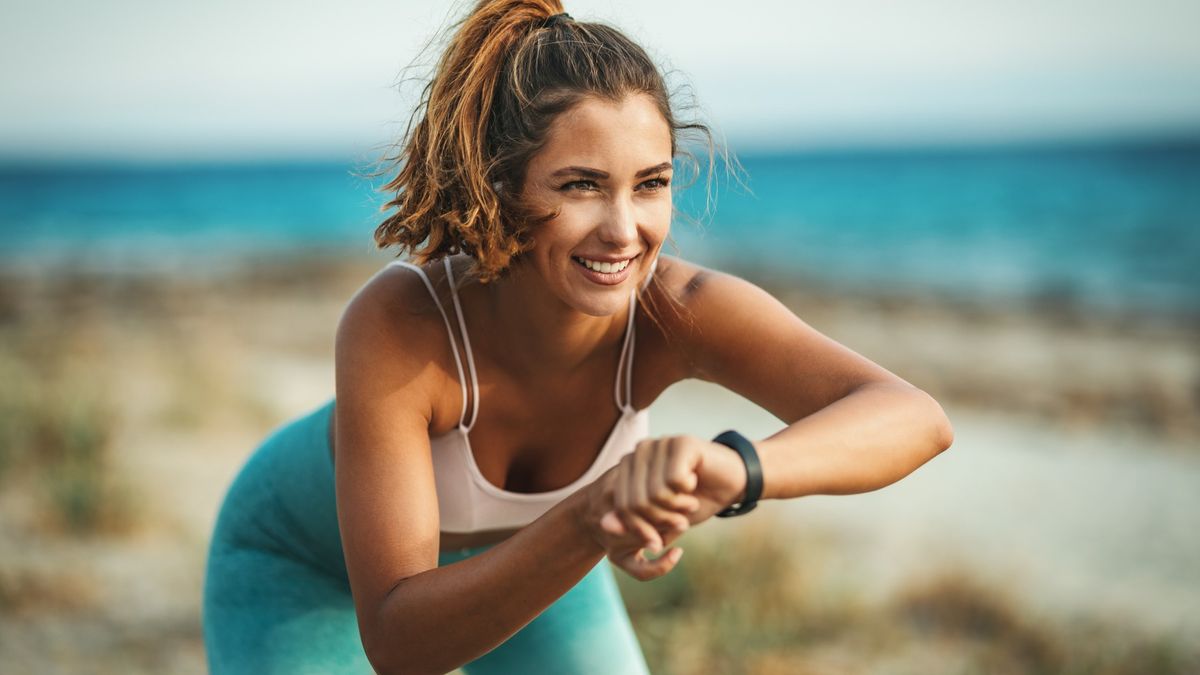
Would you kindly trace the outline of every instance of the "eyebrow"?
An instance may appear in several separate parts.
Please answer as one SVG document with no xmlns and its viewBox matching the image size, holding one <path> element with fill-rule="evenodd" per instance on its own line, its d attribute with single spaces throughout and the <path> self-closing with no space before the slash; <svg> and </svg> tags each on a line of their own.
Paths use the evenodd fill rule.
<svg viewBox="0 0 1200 675">
<path fill-rule="evenodd" d="M 589 178 L 600 179 L 606 179 L 610 177 L 608 173 L 594 168 L 577 166 L 569 166 L 560 169 L 551 174 L 552 176 L 579 175 Z M 640 170 L 634 176 L 638 178 L 668 170 L 672 168 L 671 162 L 664 162 L 657 165 Z"/>
</svg>

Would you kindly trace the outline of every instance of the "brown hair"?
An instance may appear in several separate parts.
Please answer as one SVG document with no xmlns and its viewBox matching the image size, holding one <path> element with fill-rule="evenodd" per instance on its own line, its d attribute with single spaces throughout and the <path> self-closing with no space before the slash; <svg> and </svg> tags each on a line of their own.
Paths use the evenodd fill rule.
<svg viewBox="0 0 1200 675">
<path fill-rule="evenodd" d="M 528 161 L 541 148 L 552 120 L 588 95 L 616 101 L 630 94 L 644 93 L 652 97 L 671 130 L 672 154 L 695 159 L 679 149 L 680 132 L 699 132 L 707 142 L 711 176 L 712 136 L 705 124 L 676 120 L 663 76 L 645 51 L 616 29 L 603 24 L 548 17 L 564 12 L 560 0 L 480 0 L 466 17 L 451 27 L 451 36 L 394 155 L 386 158 L 398 172 L 382 189 L 396 194 L 383 208 L 396 210 L 376 228 L 375 241 L 380 248 L 399 246 L 398 256 L 409 250 L 419 264 L 461 251 L 474 258 L 472 274 L 484 283 L 496 278 L 532 243 L 528 235 L 532 227 L 554 216 L 536 213 L 519 199 Z"/>
</svg>

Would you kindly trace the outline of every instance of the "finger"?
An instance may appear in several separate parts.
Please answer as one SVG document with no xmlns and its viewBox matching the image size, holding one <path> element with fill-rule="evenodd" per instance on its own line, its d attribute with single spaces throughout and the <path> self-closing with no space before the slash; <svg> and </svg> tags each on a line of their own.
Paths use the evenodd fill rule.
<svg viewBox="0 0 1200 675">
<path fill-rule="evenodd" d="M 654 477 L 652 472 L 653 462 L 665 452 L 669 440 L 660 439 L 654 441 L 652 445 L 641 448 L 635 454 L 632 470 L 633 476 L 631 487 L 631 494 L 635 512 L 658 529 L 686 529 L 688 522 L 686 516 L 661 507 L 650 499 L 649 488 Z"/>
<path fill-rule="evenodd" d="M 678 492 L 667 483 L 668 476 L 669 458 L 672 451 L 668 450 L 661 452 L 656 452 L 651 461 L 648 490 L 651 501 L 660 508 L 682 514 L 688 514 L 699 508 L 699 499 L 692 495 Z M 686 522 L 687 517 L 677 519 Z"/>
<path fill-rule="evenodd" d="M 606 532 L 602 532 L 603 536 L 601 543 L 610 558 L 615 561 L 618 557 L 632 555 L 639 551 L 643 551 L 645 556 L 650 554 L 641 535 L 636 533 L 627 533 L 619 536 Z"/>
<path fill-rule="evenodd" d="M 665 473 L 667 485 L 678 493 L 694 493 L 698 485 L 697 467 L 701 458 L 699 452 L 688 451 L 681 448 L 670 453 Z"/>
<path fill-rule="evenodd" d="M 647 481 L 649 470 L 648 463 L 656 453 L 658 442 L 655 442 L 635 453 L 632 464 L 632 480 L 630 486 L 630 491 L 633 508 L 639 515 L 652 521 L 657 521 L 656 515 L 651 507 L 647 492 Z"/>
<path fill-rule="evenodd" d="M 613 484 L 613 501 L 616 513 L 626 531 L 641 534 L 631 511 L 631 504 L 630 479 L 629 475 L 631 468 L 632 452 L 621 459 Z"/>
<path fill-rule="evenodd" d="M 635 485 L 634 472 L 636 452 L 625 455 L 621 462 L 621 470 L 618 475 L 618 481 L 614 489 L 614 501 L 617 513 L 628 531 L 635 533 L 641 537 L 643 545 L 655 552 L 660 551 L 662 547 L 661 536 L 655 526 L 639 515 L 634 508 L 633 498 Z"/>
<path fill-rule="evenodd" d="M 648 581 L 664 575 L 672 570 L 678 562 L 682 555 L 684 549 L 673 547 L 657 558 L 648 560 L 640 550 L 619 557 L 614 562 L 629 575 L 641 581 Z"/>
<path fill-rule="evenodd" d="M 662 537 L 658 530 L 648 522 L 639 516 L 631 514 L 630 518 L 633 522 L 634 531 L 638 533 L 642 539 L 642 546 L 655 553 L 661 552 L 663 546 Z"/>
<path fill-rule="evenodd" d="M 648 490 L 651 500 L 660 507 L 671 508 L 670 498 L 674 495 L 674 490 L 667 486 L 665 472 L 669 452 L 669 448 L 663 448 L 662 451 L 654 453 L 650 465 Z"/>
</svg>

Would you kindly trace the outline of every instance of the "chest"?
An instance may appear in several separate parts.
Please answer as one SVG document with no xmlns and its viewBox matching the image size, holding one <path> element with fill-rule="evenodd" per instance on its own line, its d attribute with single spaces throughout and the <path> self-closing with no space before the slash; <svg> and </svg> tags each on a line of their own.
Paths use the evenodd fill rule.
<svg viewBox="0 0 1200 675">
<path fill-rule="evenodd" d="M 518 375 L 495 364 L 485 347 L 475 352 L 479 387 L 478 416 L 469 433 L 470 454 L 482 477 L 493 486 L 515 493 L 547 493 L 572 484 L 588 471 L 612 440 L 630 446 L 631 417 L 618 407 L 618 399 L 631 402 L 635 411 L 646 408 L 671 384 L 679 380 L 675 357 L 651 327 L 640 325 L 627 391 L 624 373 L 616 390 L 619 353 L 615 350 L 576 372 L 548 377 Z M 465 407 L 467 421 L 473 414 L 474 401 L 462 402 L 462 388 L 456 378 L 447 378 L 430 434 L 452 433 Z M 632 447 L 612 448 L 620 454 L 630 451 Z"/>
<path fill-rule="evenodd" d="M 537 493 L 553 491 L 572 484 L 588 471 L 611 441 L 630 442 L 625 428 L 628 418 L 615 404 L 610 387 L 593 389 L 607 389 L 608 396 L 603 396 L 603 391 L 540 391 L 534 396 L 486 396 L 487 390 L 481 386 L 481 400 L 486 403 L 469 435 L 471 455 L 480 473 L 489 483 L 506 491 L 521 493 Z M 622 453 L 633 448 L 618 449 Z"/>
</svg>

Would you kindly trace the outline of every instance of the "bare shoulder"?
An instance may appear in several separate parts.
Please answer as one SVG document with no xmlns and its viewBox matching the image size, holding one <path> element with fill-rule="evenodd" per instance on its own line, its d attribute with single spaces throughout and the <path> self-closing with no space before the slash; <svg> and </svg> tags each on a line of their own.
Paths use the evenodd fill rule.
<svg viewBox="0 0 1200 675">
<path fill-rule="evenodd" d="M 764 293 L 752 284 L 734 275 L 674 256 L 661 255 L 655 272 L 656 284 L 677 302 L 686 306 L 704 300 L 714 292 L 726 294 Z"/>
<path fill-rule="evenodd" d="M 743 301 L 762 301 L 767 293 L 751 283 L 733 275 L 673 256 L 661 255 L 655 273 L 655 282 L 648 291 L 649 302 L 654 309 L 666 308 L 658 313 L 664 321 L 662 326 L 674 340 L 695 336 L 701 327 L 714 321 L 722 322 L 727 310 Z"/>
<path fill-rule="evenodd" d="M 640 305 L 646 315 L 645 328 L 653 331 L 645 348 L 658 357 L 654 373 L 664 383 L 663 388 L 680 380 L 696 377 L 698 369 L 696 346 L 703 340 L 706 327 L 711 327 L 713 314 L 720 316 L 719 303 L 711 299 L 713 282 L 720 284 L 722 278 L 728 276 L 699 264 L 673 256 L 660 254 L 654 276 L 654 280 L 641 295 Z"/>
<path fill-rule="evenodd" d="M 339 401 L 346 396 L 385 396 L 404 388 L 409 404 L 418 403 L 427 419 L 433 419 L 432 402 L 444 373 L 430 365 L 442 363 L 449 350 L 442 316 L 422 277 L 410 268 L 399 265 L 389 265 L 378 272 L 357 291 L 345 308 L 337 329 L 335 364 Z M 440 265 L 430 265 L 424 268 L 435 290 L 447 292 Z"/>
<path fill-rule="evenodd" d="M 440 319 L 436 305 L 419 273 L 409 267 L 397 264 L 389 264 L 374 274 L 355 294 L 348 305 L 346 314 L 355 318 L 369 318 L 382 319 L 384 314 L 397 319 L 404 317 L 416 319 L 418 324 L 423 323 L 422 319 Z M 431 264 L 421 267 L 435 289 L 443 283 L 440 265 Z"/>
</svg>

